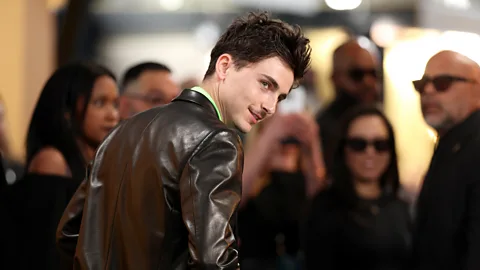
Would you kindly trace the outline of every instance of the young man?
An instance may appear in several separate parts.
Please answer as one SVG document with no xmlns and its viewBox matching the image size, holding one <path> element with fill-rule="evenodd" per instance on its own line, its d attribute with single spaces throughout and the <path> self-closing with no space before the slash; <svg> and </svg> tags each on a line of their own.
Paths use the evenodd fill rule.
<svg viewBox="0 0 480 270">
<path fill-rule="evenodd" d="M 236 212 L 241 196 L 241 184 L 243 164 L 243 152 L 241 143 L 235 131 L 229 127 L 235 127 L 243 132 L 248 132 L 254 124 L 274 114 L 277 103 L 285 98 L 297 81 L 304 75 L 310 60 L 309 40 L 304 37 L 300 29 L 272 19 L 266 13 L 252 14 L 233 22 L 219 40 L 211 53 L 211 61 L 201 86 L 185 90 L 169 104 L 146 111 L 127 120 L 111 133 L 98 150 L 85 188 L 86 194 L 85 204 L 77 202 L 85 196 L 77 193 L 66 211 L 59 226 L 58 241 L 60 248 L 72 251 L 76 236 L 74 224 L 82 219 L 74 260 L 74 269 L 239 269 L 236 233 Z M 84 205 L 83 215 L 80 219 L 81 211 L 79 205 Z"/>
</svg>

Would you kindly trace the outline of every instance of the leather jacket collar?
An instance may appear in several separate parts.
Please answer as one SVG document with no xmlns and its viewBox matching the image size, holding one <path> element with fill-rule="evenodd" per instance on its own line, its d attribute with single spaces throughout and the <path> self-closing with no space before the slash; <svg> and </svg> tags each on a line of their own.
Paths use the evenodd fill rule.
<svg viewBox="0 0 480 270">
<path fill-rule="evenodd" d="M 178 101 L 182 101 L 191 102 L 199 105 L 205 108 L 217 117 L 217 114 L 215 109 L 213 105 L 205 96 L 198 92 L 190 89 L 186 89 L 182 91 L 180 95 L 175 98 L 172 102 Z"/>
</svg>

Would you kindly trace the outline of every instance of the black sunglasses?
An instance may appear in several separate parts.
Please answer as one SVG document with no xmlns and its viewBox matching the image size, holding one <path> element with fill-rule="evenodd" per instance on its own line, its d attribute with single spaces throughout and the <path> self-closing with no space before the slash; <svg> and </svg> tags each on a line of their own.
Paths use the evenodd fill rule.
<svg viewBox="0 0 480 270">
<path fill-rule="evenodd" d="M 412 82 L 416 91 L 420 93 L 420 94 L 424 93 L 425 89 L 425 88 L 429 82 L 431 82 L 437 92 L 443 92 L 449 89 L 454 82 L 464 82 L 475 83 L 475 81 L 467 78 L 455 76 L 447 75 L 441 75 L 432 77 L 424 76 L 421 80 L 416 80 Z"/>
<path fill-rule="evenodd" d="M 361 138 L 349 138 L 348 140 L 347 138 L 345 143 L 347 147 L 356 152 L 364 152 L 369 145 L 372 145 L 376 151 L 377 152 L 384 152 L 389 151 L 391 147 L 390 144 L 390 140 L 386 139 L 379 139 L 371 140 L 371 141 Z"/>
<path fill-rule="evenodd" d="M 360 82 L 363 81 L 366 76 L 371 76 L 376 79 L 379 76 L 377 71 L 374 69 L 367 69 L 355 68 L 348 71 L 348 74 L 351 79 L 356 82 Z"/>
</svg>

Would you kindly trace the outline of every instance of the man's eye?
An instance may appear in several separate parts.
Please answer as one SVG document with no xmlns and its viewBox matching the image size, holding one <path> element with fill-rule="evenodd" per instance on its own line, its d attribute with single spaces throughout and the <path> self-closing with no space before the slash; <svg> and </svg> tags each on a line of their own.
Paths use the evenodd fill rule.
<svg viewBox="0 0 480 270">
<path fill-rule="evenodd" d="M 268 89 L 270 84 L 267 82 L 263 81 L 261 82 L 263 87 L 267 89 Z"/>
</svg>

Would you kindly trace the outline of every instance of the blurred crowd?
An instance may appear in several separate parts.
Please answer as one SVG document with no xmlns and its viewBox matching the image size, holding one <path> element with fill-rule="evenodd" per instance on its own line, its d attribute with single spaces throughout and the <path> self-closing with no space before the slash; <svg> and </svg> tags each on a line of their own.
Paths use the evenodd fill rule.
<svg viewBox="0 0 480 270">
<path fill-rule="evenodd" d="M 241 200 L 238 212 L 238 241 L 241 270 L 346 269 L 390 270 L 409 269 L 480 269 L 480 185 L 476 163 L 480 148 L 480 133 L 476 124 L 480 124 L 480 66 L 467 57 L 453 51 L 442 51 L 429 60 L 422 79 L 412 82 L 421 98 L 421 106 L 425 121 L 437 131 L 440 138 L 420 191 L 406 190 L 400 183 L 394 128 L 383 112 L 381 62 L 378 57 L 352 37 L 333 51 L 331 81 L 335 90 L 334 100 L 326 104 L 319 98 L 315 70 L 310 70 L 285 101 L 279 103 L 274 116 L 259 123 L 249 134 L 239 133 L 245 149 Z M 1 269 L 58 269 L 66 263 L 58 251 L 55 239 L 58 225 L 65 209 L 86 176 L 86 169 L 104 139 L 120 123 L 150 109 L 170 103 L 184 90 L 200 85 L 201 81 L 192 79 L 181 83 L 174 81 L 169 66 L 155 62 L 141 62 L 127 69 L 121 78 L 116 78 L 110 70 L 99 63 L 76 62 L 57 68 L 43 87 L 28 127 L 25 162 L 18 162 L 11 158 L 6 138 L 7 126 L 3 101 L 0 100 L 0 148 L 5 179 L 1 183 L 1 210 L 5 218 L 1 223 L 2 263 L 9 265 Z M 13 260 L 19 268 L 8 268 Z"/>
</svg>

